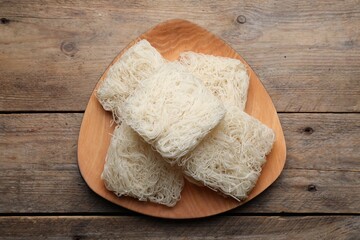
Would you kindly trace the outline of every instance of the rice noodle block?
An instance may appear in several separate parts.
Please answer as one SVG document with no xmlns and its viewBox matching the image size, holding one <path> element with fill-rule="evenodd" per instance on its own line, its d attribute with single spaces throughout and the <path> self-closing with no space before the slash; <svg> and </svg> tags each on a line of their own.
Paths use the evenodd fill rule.
<svg viewBox="0 0 360 240">
<path fill-rule="evenodd" d="M 141 40 L 128 49 L 110 68 L 105 78 L 101 83 L 97 91 L 97 98 L 105 110 L 109 111 L 113 111 L 115 121 L 118 122 L 119 113 L 115 111 L 117 106 L 121 105 L 126 99 L 135 89 L 138 85 L 140 81 L 148 77 L 156 71 L 166 61 L 156 49 L 152 47 L 150 43 L 146 40 Z"/>
<path fill-rule="evenodd" d="M 236 59 L 208 55 L 192 52 L 185 52 L 180 54 L 180 58 L 179 61 L 195 76 L 202 80 L 206 87 L 225 104 L 237 106 L 244 111 L 246 103 L 249 84 L 249 76 L 245 65 L 240 61 Z"/>
<path fill-rule="evenodd" d="M 186 175 L 196 181 L 214 190 L 233 197 L 238 200 L 245 199 L 256 183 L 266 159 L 266 155 L 270 152 L 275 139 L 274 131 L 256 119 L 245 113 L 235 106 L 228 106 L 226 114 L 224 118 L 216 128 L 191 152 L 187 155 L 183 157 L 181 161 L 184 165 L 183 170 Z"/>
<path fill-rule="evenodd" d="M 137 132 L 159 152 L 164 157 L 172 164 L 176 163 L 178 158 L 182 157 L 194 148 L 220 121 L 223 117 L 226 111 L 222 103 L 205 87 L 201 81 L 188 72 L 186 68 L 178 62 L 173 62 L 162 65 L 156 73 L 141 82 L 137 89 L 129 96 L 120 109 L 122 119 Z"/>
<path fill-rule="evenodd" d="M 184 183 L 183 177 L 180 169 L 171 166 L 167 162 L 163 160 L 162 156 L 151 148 L 151 146 L 147 143 L 134 131 L 130 127 L 123 123 L 115 128 L 108 151 L 103 171 L 101 176 L 107 189 L 114 192 L 118 196 L 130 196 L 138 199 L 141 201 L 149 201 L 165 205 L 171 207 L 175 205 L 180 199 L 180 193 L 183 187 Z"/>
</svg>

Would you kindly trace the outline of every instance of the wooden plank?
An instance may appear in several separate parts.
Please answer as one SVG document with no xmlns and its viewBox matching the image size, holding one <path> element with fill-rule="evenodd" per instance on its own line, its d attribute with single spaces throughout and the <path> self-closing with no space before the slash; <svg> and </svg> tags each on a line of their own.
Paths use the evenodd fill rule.
<svg viewBox="0 0 360 240">
<path fill-rule="evenodd" d="M 279 114 L 285 136 L 287 148 L 287 159 L 286 168 L 297 169 L 341 170 L 360 171 L 360 163 L 359 159 L 360 153 L 360 114 Z"/>
<path fill-rule="evenodd" d="M 354 172 L 348 172 L 304 170 L 284 170 L 279 179 L 263 193 L 243 206 L 233 210 L 228 214 L 241 213 L 279 213 L 283 212 L 300 213 L 307 213 L 311 212 L 322 213 L 360 213 L 360 204 L 357 200 L 360 193 L 359 188 L 359 174 Z M 0 177 L 1 184 L 0 189 L 2 196 L 0 200 L 0 213 L 26 213 L 30 212 L 39 213 L 78 213 L 95 212 L 99 213 L 110 212 L 130 212 L 122 208 L 111 203 L 92 192 L 86 185 L 77 170 L 58 171 L 44 170 L 27 170 L 9 171 L 9 170 L 2 173 Z"/>
<path fill-rule="evenodd" d="M 2 195 L 0 199 L 0 212 L 64 212 L 68 211 L 73 212 L 90 211 L 93 207 L 103 209 L 106 211 L 115 208 L 108 203 L 97 197 L 97 195 L 91 191 L 83 180 L 78 169 L 76 153 L 77 151 L 77 139 L 81 122 L 82 114 L 44 114 L 28 115 L 24 114 L 12 115 L 1 115 L 0 120 L 0 150 L 1 154 L 0 163 L 0 191 Z"/>
<path fill-rule="evenodd" d="M 2 194 L 0 200 L 0 213 L 58 213 L 75 212 L 79 213 L 88 212 L 128 212 L 121 208 L 113 205 L 94 194 L 86 185 L 79 173 L 76 159 L 77 141 L 82 114 L 73 113 L 59 114 L 0 114 L 0 190 Z M 272 186 L 259 196 L 242 207 L 234 210 L 229 214 L 240 213 L 257 213 L 292 212 L 305 213 L 309 212 L 326 213 L 360 213 L 360 203 L 356 200 L 360 193 L 359 163 L 358 159 L 360 148 L 359 135 L 360 114 L 279 114 L 284 129 L 288 150 L 288 159 L 285 170 L 280 177 Z M 311 135 L 309 130 L 304 131 L 308 127 L 314 128 Z"/>
<path fill-rule="evenodd" d="M 225 217 L 215 217 L 196 220 L 196 225 L 194 221 L 173 221 L 163 220 L 145 217 L 117 216 L 89 216 L 85 217 L 80 216 L 76 217 L 0 217 L 0 230 L 3 239 L 13 239 L 50 238 L 61 239 L 65 238 L 78 239 L 140 239 L 144 238 L 149 239 L 186 239 L 190 238 L 211 239 L 261 239 L 265 238 L 276 239 L 355 239 L 359 236 L 360 220 L 360 216 L 318 216 L 296 217 L 249 216 Z"/>
<path fill-rule="evenodd" d="M 360 155 L 360 114 L 299 114 L 279 114 L 285 136 L 287 147 L 287 159 L 286 168 L 299 169 L 332 170 L 337 170 L 360 171 L 360 164 L 357 157 Z M 82 114 L 59 114 L 0 114 L 0 121 L 1 147 L 4 158 L 13 161 L 7 161 L 6 168 L 20 164 L 36 164 L 37 168 L 39 163 L 46 163 L 42 158 L 52 157 L 48 160 L 57 163 L 62 163 L 57 167 L 64 166 L 63 164 L 76 164 L 76 160 L 77 139 L 82 118 Z M 48 164 L 48 166 L 54 166 L 54 164 Z"/>
<path fill-rule="evenodd" d="M 331 4 L 324 0 L 319 1 L 285 2 L 280 4 L 276 1 L 210 1 L 205 4 L 190 1 L 178 1 L 171 4 L 160 0 L 155 2 L 141 1 L 74 1 L 70 2 L 49 0 L 45 3 L 39 0 L 29 3 L 22 1 L 0 1 L 0 17 L 4 19 L 0 23 L 0 111 L 40 111 L 44 110 L 79 111 L 84 110 L 92 89 L 107 66 L 120 50 L 140 34 L 156 24 L 172 18 L 183 18 L 199 24 L 221 37 L 233 47 L 245 58 L 258 74 L 274 101 L 279 112 L 359 112 L 360 108 L 360 60 L 360 27 L 360 13 L 356 10 L 360 4 L 359 0 L 335 1 Z"/>
<path fill-rule="evenodd" d="M 359 187 L 360 181 L 355 179 L 359 179 L 359 172 L 337 171 L 300 170 L 295 170 L 285 169 L 277 181 L 260 195 L 242 208 L 235 209 L 234 212 L 246 213 L 247 212 L 279 212 L 302 213 L 309 213 L 313 212 L 320 213 L 360 213 L 360 203 L 356 200 L 360 193 Z"/>
</svg>

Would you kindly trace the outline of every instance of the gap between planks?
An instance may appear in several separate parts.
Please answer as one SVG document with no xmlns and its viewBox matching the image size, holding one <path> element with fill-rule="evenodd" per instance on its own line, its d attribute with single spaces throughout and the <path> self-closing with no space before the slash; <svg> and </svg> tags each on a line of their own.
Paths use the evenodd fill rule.
<svg viewBox="0 0 360 240">
<path fill-rule="evenodd" d="M 0 218 L 3 217 L 58 217 L 71 217 L 94 216 L 92 217 L 101 216 L 143 216 L 152 217 L 143 214 L 134 212 L 130 210 L 127 212 L 86 212 L 56 213 L 44 213 L 40 212 L 34 213 L 30 212 L 26 213 L 0 213 Z M 251 216 L 258 217 L 265 216 L 292 217 L 319 216 L 360 216 L 360 213 L 333 213 L 319 212 L 321 213 L 313 212 L 304 212 L 300 213 L 296 212 L 273 212 L 255 213 L 246 212 L 242 213 L 236 212 L 231 212 L 234 210 L 227 212 L 211 216 L 204 218 L 208 218 L 218 216 L 230 216 L 228 217 L 235 216 Z"/>
</svg>

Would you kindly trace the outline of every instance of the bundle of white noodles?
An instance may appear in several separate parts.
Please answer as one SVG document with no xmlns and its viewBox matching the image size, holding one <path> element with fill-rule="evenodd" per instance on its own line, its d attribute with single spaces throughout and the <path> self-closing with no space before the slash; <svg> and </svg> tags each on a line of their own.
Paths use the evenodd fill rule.
<svg viewBox="0 0 360 240">
<path fill-rule="evenodd" d="M 108 151 L 104 168 L 102 175 L 105 185 L 108 190 L 112 191 L 118 196 L 130 196 L 138 199 L 141 201 L 149 201 L 165 205 L 171 207 L 175 205 L 180 199 L 180 193 L 183 187 L 183 177 L 181 171 L 174 167 L 170 166 L 167 162 L 163 160 L 160 154 L 153 150 L 150 145 L 143 141 L 141 137 L 129 127 L 123 123 L 119 126 L 117 126 L 113 134 Z"/>
<path fill-rule="evenodd" d="M 168 161 L 173 164 L 182 156 L 186 154 L 190 151 L 218 124 L 225 114 L 225 109 L 222 103 L 204 86 L 202 82 L 189 73 L 186 68 L 177 62 L 174 62 L 165 64 L 155 73 L 143 81 L 121 107 L 121 116 L 123 120 L 137 132 L 159 152 L 163 157 L 168 158 Z"/>
<path fill-rule="evenodd" d="M 225 104 L 238 106 L 241 110 L 245 109 L 249 84 L 249 76 L 245 65 L 240 61 L 236 59 L 208 55 L 192 52 L 185 52 L 180 54 L 180 58 L 179 61 L 195 76 L 202 80 L 207 88 Z"/>
<path fill-rule="evenodd" d="M 106 77 L 97 91 L 97 96 L 104 109 L 112 111 L 116 122 L 124 121 L 121 126 L 116 127 L 110 144 L 102 177 L 107 188 L 119 196 L 131 196 L 143 201 L 149 201 L 173 207 L 179 199 L 183 185 L 182 170 L 191 182 L 203 185 L 239 200 L 245 199 L 256 184 L 267 155 L 271 150 L 275 138 L 274 131 L 244 112 L 249 84 L 249 76 L 245 65 L 239 60 L 189 52 L 181 53 L 179 61 L 168 63 L 146 40 L 142 40 L 126 51 L 123 55 L 109 70 Z M 176 163 L 183 169 L 172 167 Z"/>
<path fill-rule="evenodd" d="M 266 162 L 266 156 L 270 151 L 275 140 L 275 136 L 273 130 L 269 128 L 256 119 L 250 116 L 235 106 L 228 106 L 226 116 L 215 129 L 191 152 L 182 158 L 184 172 L 187 176 L 216 191 L 219 191 L 238 200 L 244 199 L 255 185 L 262 169 L 262 165 Z"/>
<path fill-rule="evenodd" d="M 128 49 L 110 68 L 105 78 L 101 83 L 97 91 L 97 96 L 104 109 L 108 111 L 113 111 L 114 120 L 119 123 L 119 112 L 115 109 L 121 105 L 136 88 L 141 81 L 155 72 L 158 68 L 164 64 L 166 60 L 161 55 L 155 48 L 153 48 L 147 40 L 141 40 Z"/>
</svg>

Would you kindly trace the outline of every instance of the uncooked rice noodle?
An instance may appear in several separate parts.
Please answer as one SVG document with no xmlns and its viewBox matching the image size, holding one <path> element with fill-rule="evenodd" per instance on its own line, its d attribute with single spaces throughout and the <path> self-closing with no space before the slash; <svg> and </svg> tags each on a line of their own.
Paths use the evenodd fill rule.
<svg viewBox="0 0 360 240">
<path fill-rule="evenodd" d="M 124 123 L 116 127 L 109 147 L 103 172 L 101 176 L 107 189 L 114 192 L 118 196 L 130 196 L 138 199 L 141 201 L 149 201 L 165 205 L 171 207 L 175 205 L 180 199 L 180 193 L 183 187 L 184 182 L 182 174 L 180 170 L 172 166 L 162 159 L 161 155 L 152 149 L 150 145 L 144 141 L 141 137 L 128 126 Z"/>
<path fill-rule="evenodd" d="M 183 65 L 187 67 L 190 72 L 203 81 L 206 87 L 225 104 L 237 106 L 244 111 L 246 103 L 249 84 L 249 76 L 245 65 L 240 61 L 236 59 L 208 55 L 192 52 L 185 52 L 180 54 L 180 58 L 179 60 Z"/>
<path fill-rule="evenodd" d="M 140 81 L 146 78 L 153 73 L 166 61 L 156 49 L 152 47 L 147 40 L 141 40 L 126 51 L 110 68 L 105 78 L 101 83 L 97 91 L 97 98 L 105 110 L 109 111 L 113 111 L 114 120 L 119 123 L 119 112 L 116 111 L 116 107 L 122 104 L 125 100 L 135 89 L 138 85 Z"/>
<path fill-rule="evenodd" d="M 246 198 L 248 193 L 252 190 L 256 183 L 266 159 L 266 155 L 270 152 L 275 139 L 275 135 L 272 129 L 271 129 L 256 119 L 250 116 L 235 106 L 228 106 L 226 116 L 215 129 L 191 152 L 182 158 L 184 164 L 183 169 L 185 174 L 193 179 L 214 190 L 219 191 L 236 199 L 241 200 Z"/>
<path fill-rule="evenodd" d="M 218 124 L 223 117 L 226 111 L 221 101 L 214 96 L 203 84 L 200 80 L 196 78 L 183 66 L 178 62 L 172 62 L 164 65 L 153 75 L 147 79 L 143 80 L 138 87 L 122 106 L 120 111 L 122 119 L 142 136 L 146 141 L 153 145 L 156 150 L 172 164 L 176 163 L 177 159 L 189 152 Z"/>
</svg>

